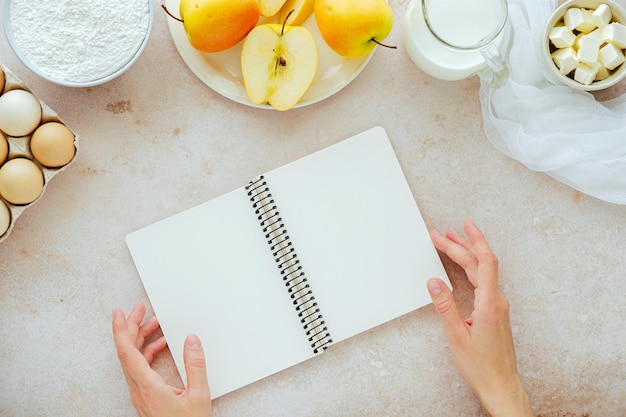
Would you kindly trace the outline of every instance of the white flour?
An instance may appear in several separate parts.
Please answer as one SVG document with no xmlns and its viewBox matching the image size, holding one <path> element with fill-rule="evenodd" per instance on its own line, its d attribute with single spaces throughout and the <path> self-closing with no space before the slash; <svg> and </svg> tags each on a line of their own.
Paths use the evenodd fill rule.
<svg viewBox="0 0 626 417">
<path fill-rule="evenodd" d="M 24 56 L 48 76 L 67 81 L 78 82 L 94 81 L 111 74 L 129 62 L 141 45 L 146 35 L 149 23 L 149 0 L 11 0 L 10 19 L 15 40 Z"/>
</svg>

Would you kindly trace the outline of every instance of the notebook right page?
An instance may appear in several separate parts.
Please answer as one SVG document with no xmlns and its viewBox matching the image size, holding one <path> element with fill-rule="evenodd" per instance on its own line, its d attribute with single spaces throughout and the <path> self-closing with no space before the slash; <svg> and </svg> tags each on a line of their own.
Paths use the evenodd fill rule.
<svg viewBox="0 0 626 417">
<path fill-rule="evenodd" d="M 335 343 L 391 320 L 430 303 L 425 281 L 434 276 L 448 279 L 384 128 L 376 127 L 298 161 L 273 170 L 265 175 L 294 246 Z"/>
</svg>

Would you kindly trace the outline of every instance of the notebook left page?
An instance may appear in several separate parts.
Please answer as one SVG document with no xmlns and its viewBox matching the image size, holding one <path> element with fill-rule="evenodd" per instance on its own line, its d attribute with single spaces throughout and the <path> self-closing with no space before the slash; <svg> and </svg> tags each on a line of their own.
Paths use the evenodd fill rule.
<svg viewBox="0 0 626 417">
<path fill-rule="evenodd" d="M 191 333 L 199 334 L 205 350 L 210 387 L 214 398 L 314 356 L 296 316 L 257 220 L 245 189 L 241 188 L 128 235 L 127 244 L 184 382 L 185 380 L 182 349 L 185 337 Z"/>
</svg>

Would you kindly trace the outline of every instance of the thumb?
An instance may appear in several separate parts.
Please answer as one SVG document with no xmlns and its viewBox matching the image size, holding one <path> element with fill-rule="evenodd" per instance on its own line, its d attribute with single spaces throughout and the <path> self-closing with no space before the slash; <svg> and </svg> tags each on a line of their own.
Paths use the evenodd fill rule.
<svg viewBox="0 0 626 417">
<path fill-rule="evenodd" d="M 184 348 L 184 364 L 187 377 L 187 390 L 201 394 L 209 395 L 209 390 L 206 367 L 206 362 L 204 352 L 200 340 L 197 336 L 192 334 L 186 338 Z"/>
<path fill-rule="evenodd" d="M 436 310 L 442 322 L 442 324 L 448 340 L 456 336 L 459 331 L 464 328 L 463 321 L 451 290 L 448 287 L 440 278 L 430 278 L 427 283 L 427 287 Z"/>
</svg>

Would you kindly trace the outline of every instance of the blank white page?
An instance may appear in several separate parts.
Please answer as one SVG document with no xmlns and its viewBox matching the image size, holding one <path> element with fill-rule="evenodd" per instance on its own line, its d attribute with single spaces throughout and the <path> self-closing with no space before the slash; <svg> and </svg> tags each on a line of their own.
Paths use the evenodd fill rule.
<svg viewBox="0 0 626 417">
<path fill-rule="evenodd" d="M 244 189 L 239 189 L 128 235 L 127 243 L 183 381 L 186 377 L 183 360 L 183 346 L 185 337 L 191 333 L 197 334 L 202 341 L 207 361 L 207 371 L 213 399 L 219 396 L 313 356 L 278 273 Z"/>
<path fill-rule="evenodd" d="M 433 276 L 448 279 L 391 145 L 383 128 L 377 127 L 295 162 L 269 172 L 265 175 L 284 222 L 335 343 L 431 303 L 426 288 L 426 281 Z"/>
</svg>

